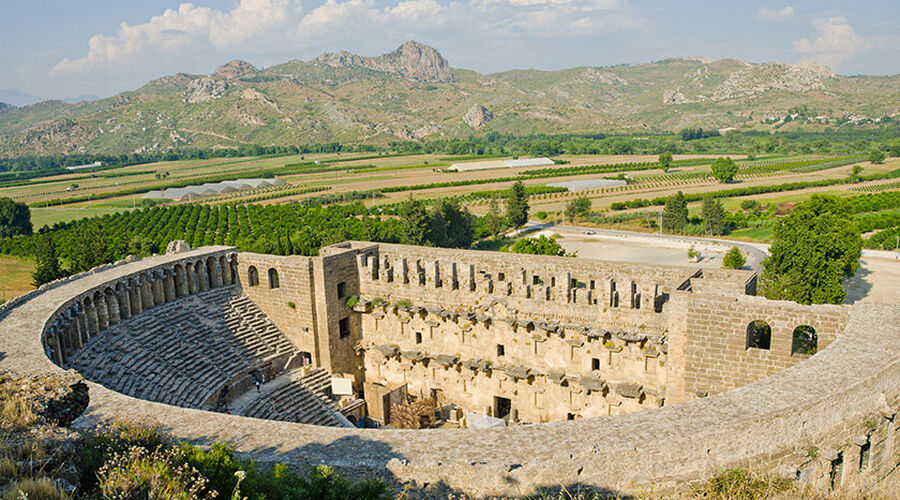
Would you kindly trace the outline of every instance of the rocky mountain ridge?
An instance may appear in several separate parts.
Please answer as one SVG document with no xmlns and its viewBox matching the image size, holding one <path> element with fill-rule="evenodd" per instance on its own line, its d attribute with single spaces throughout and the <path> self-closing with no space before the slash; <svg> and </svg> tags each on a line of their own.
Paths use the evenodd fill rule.
<svg viewBox="0 0 900 500">
<path fill-rule="evenodd" d="M 759 130 L 801 126 L 816 127 L 876 124 L 884 116 L 900 116 L 900 77 L 840 77 L 824 66 L 771 63 L 756 64 L 734 59 L 681 58 L 631 66 L 583 67 L 554 71 L 520 70 L 489 74 L 452 68 L 435 48 L 409 41 L 390 53 L 370 58 L 346 52 L 325 54 L 310 61 L 293 61 L 263 69 L 241 60 L 227 62 L 208 75 L 180 73 L 155 79 L 139 89 L 100 100 L 76 104 L 48 101 L 19 108 L 6 108 L 0 115 L 0 156 L 81 152 L 128 153 L 191 147 L 227 147 L 243 144 L 297 144 L 330 141 L 384 143 L 393 141 L 461 138 L 484 133 L 664 132 L 689 127 Z M 809 110 L 804 120 L 777 120 L 802 104 Z"/>
</svg>

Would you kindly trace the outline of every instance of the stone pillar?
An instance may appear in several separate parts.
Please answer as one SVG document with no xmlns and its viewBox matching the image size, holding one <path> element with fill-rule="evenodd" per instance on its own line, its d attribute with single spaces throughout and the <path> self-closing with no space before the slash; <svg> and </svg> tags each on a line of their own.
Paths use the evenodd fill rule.
<svg viewBox="0 0 900 500">
<path fill-rule="evenodd" d="M 193 263 L 186 263 L 185 266 L 186 282 L 188 294 L 194 294 L 199 291 L 199 287 L 197 278 Z"/>
<path fill-rule="evenodd" d="M 90 341 L 90 335 L 87 328 L 86 321 L 86 317 L 83 311 L 78 307 L 75 311 L 74 320 L 76 327 L 78 333 L 81 339 L 82 345 L 83 345 Z"/>
<path fill-rule="evenodd" d="M 122 289 L 116 291 L 116 299 L 119 305 L 119 314 L 122 321 L 129 319 L 131 316 L 131 309 L 130 298 L 127 285 Z"/>
<path fill-rule="evenodd" d="M 223 286 L 229 286 L 233 284 L 232 278 L 231 267 L 228 259 L 224 257 L 217 260 L 221 271 L 222 282 Z"/>
<path fill-rule="evenodd" d="M 48 331 L 48 342 L 50 345 L 52 352 L 53 360 L 56 364 L 61 366 L 64 362 L 61 343 L 59 337 L 55 335 L 49 335 Z"/>
<path fill-rule="evenodd" d="M 160 270 L 156 270 L 151 274 L 153 275 L 152 288 L 152 294 L 154 305 L 161 305 L 165 303 L 164 281 L 164 277 Z"/>
<path fill-rule="evenodd" d="M 162 271 L 164 275 L 163 281 L 163 285 L 164 297 L 166 302 L 173 302 L 176 298 L 175 275 L 174 270 L 167 268 Z"/>
<path fill-rule="evenodd" d="M 187 280 L 186 274 L 184 266 L 181 265 L 174 268 L 174 275 L 176 296 L 180 298 L 188 295 L 188 291 Z"/>
<path fill-rule="evenodd" d="M 85 305 L 84 309 L 86 326 L 89 337 L 94 336 L 99 333 L 99 322 L 97 309 L 92 300 L 89 305 Z"/>
<path fill-rule="evenodd" d="M 209 276 L 208 272 L 207 267 L 203 262 L 199 262 L 195 267 L 198 274 L 199 280 L 200 291 L 203 292 L 208 291 L 210 287 Z"/>
<path fill-rule="evenodd" d="M 143 312 L 141 296 L 142 290 L 142 282 L 140 277 L 136 277 L 132 282 L 128 290 L 131 307 L 132 316 L 140 314 Z"/>
<path fill-rule="evenodd" d="M 212 266 L 207 265 L 208 270 L 210 274 L 210 288 L 218 288 L 223 286 L 223 282 L 221 270 L 219 260 L 213 257 Z"/>
<path fill-rule="evenodd" d="M 109 325 L 114 325 L 120 323 L 120 317 L 118 305 L 114 292 L 110 291 L 108 292 L 104 291 L 104 299 L 106 303 L 107 309 L 107 313 L 108 321 Z"/>
<path fill-rule="evenodd" d="M 75 345 L 77 349 L 82 349 L 84 341 L 81 334 L 81 330 L 77 320 L 77 312 L 74 307 L 68 310 L 66 314 L 69 324 L 69 328 L 73 336 L 75 341 Z"/>
<path fill-rule="evenodd" d="M 141 309 L 146 310 L 155 306 L 155 302 L 152 289 L 152 283 L 153 279 L 150 273 L 145 273 L 141 279 L 142 286 L 141 287 L 141 300 L 142 304 Z"/>
<path fill-rule="evenodd" d="M 109 322 L 108 309 L 106 301 L 104 296 L 95 294 L 95 298 L 94 303 L 96 308 L 98 321 L 98 330 L 101 332 L 105 330 L 109 327 Z"/>
</svg>

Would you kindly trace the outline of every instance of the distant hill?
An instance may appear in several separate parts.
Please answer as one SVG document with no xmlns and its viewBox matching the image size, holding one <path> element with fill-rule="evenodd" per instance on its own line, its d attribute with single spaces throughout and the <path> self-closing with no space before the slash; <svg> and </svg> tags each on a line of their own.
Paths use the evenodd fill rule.
<svg viewBox="0 0 900 500">
<path fill-rule="evenodd" d="M 454 68 L 433 47 L 409 41 L 396 50 L 374 58 L 344 52 L 325 54 L 310 61 L 295 60 L 261 70 L 244 61 L 230 61 L 208 76 L 180 73 L 153 80 L 140 88 L 108 98 L 71 104 L 61 101 L 47 101 L 6 111 L 0 117 L 0 156 L 75 152 L 114 153 L 158 151 L 174 147 L 225 147 L 240 144 L 298 144 L 329 141 L 384 143 L 391 141 L 465 137 L 492 132 L 507 133 L 620 132 L 647 133 L 678 130 L 687 127 L 752 130 L 862 126 L 876 126 L 884 116 L 900 116 L 900 76 L 839 76 L 825 66 L 770 63 L 756 64 L 734 59 L 679 58 L 632 66 L 582 67 L 556 71 L 520 70 L 489 74 Z"/>
<path fill-rule="evenodd" d="M 14 106 L 1 102 L 0 103 L 0 112 L 3 112 L 9 109 L 12 109 L 13 107 Z"/>
</svg>

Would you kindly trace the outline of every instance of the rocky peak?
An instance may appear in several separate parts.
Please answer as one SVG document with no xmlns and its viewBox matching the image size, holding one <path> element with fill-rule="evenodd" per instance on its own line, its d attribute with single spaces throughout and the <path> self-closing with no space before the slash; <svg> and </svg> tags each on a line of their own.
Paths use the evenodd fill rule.
<svg viewBox="0 0 900 500">
<path fill-rule="evenodd" d="M 450 82 L 455 78 L 449 64 L 435 48 L 413 41 L 408 41 L 392 52 L 376 57 L 363 57 L 344 51 L 337 53 L 330 53 L 319 56 L 315 61 L 335 67 L 349 67 L 356 66 L 389 73 L 397 74 L 407 78 L 426 81 Z"/>
<path fill-rule="evenodd" d="M 240 77 L 246 74 L 254 73 L 258 72 L 258 69 L 248 62 L 240 60 L 233 60 L 216 68 L 213 76 L 219 77 L 228 80 Z"/>
<path fill-rule="evenodd" d="M 470 126 L 474 128 L 479 128 L 485 125 L 495 117 L 492 112 L 481 104 L 475 104 L 467 111 L 463 117 L 463 121 Z"/>
<path fill-rule="evenodd" d="M 718 100 L 757 95 L 770 90 L 785 90 L 793 92 L 803 93 L 824 88 L 824 80 L 834 75 L 832 69 L 826 66 L 812 63 L 795 64 L 764 63 L 749 66 L 730 75 L 714 92 L 713 99 Z"/>
</svg>

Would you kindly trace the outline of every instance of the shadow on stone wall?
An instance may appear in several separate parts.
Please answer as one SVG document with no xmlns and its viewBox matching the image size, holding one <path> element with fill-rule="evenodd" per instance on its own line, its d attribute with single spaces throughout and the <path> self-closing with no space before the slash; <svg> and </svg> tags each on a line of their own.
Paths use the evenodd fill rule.
<svg viewBox="0 0 900 500">
<path fill-rule="evenodd" d="M 442 480 L 436 483 L 404 480 L 397 477 L 389 470 L 389 466 L 402 468 L 407 462 L 406 457 L 395 451 L 389 444 L 357 436 L 345 436 L 327 443 L 312 443 L 289 449 L 283 449 L 276 445 L 245 450 L 237 454 L 243 459 L 252 459 L 265 468 L 284 462 L 298 472 L 303 473 L 318 465 L 328 465 L 349 478 L 356 480 L 379 478 L 384 481 L 391 490 L 392 496 L 403 493 L 410 499 L 438 499 L 457 498 L 461 499 L 492 498 L 497 496 L 474 496 L 448 485 Z M 638 498 L 612 490 L 578 483 L 563 485 L 558 484 L 537 486 L 536 491 L 527 491 L 522 495 L 503 495 L 503 498 L 569 498 L 614 499 L 629 500 Z M 215 436 L 207 436 L 190 442 L 196 445 L 209 445 L 222 439 Z M 519 490 L 518 481 L 508 473 L 502 479 L 514 490 Z M 258 434 L 248 433 L 233 440 L 240 443 L 243 439 L 258 439 Z M 272 440 L 277 441 L 279 436 L 272 434 Z M 436 455 L 436 460 L 440 465 L 441 457 Z"/>
</svg>

